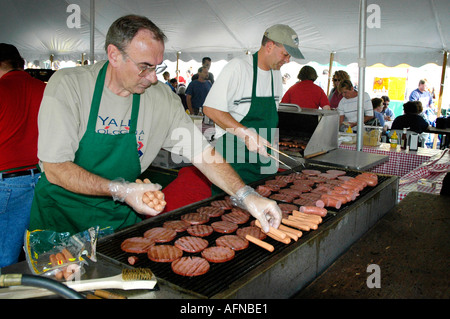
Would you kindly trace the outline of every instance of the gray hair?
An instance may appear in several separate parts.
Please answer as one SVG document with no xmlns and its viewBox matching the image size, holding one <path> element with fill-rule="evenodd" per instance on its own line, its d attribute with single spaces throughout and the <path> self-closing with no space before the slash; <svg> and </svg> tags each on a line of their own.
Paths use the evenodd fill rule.
<svg viewBox="0 0 450 319">
<path fill-rule="evenodd" d="M 111 44 L 117 47 L 121 52 L 125 52 L 125 50 L 128 45 L 132 40 L 139 30 L 143 29 L 147 29 L 153 33 L 153 38 L 158 41 L 165 42 L 167 38 L 163 32 L 152 22 L 147 18 L 143 16 L 133 15 L 128 15 L 120 18 L 113 22 L 108 31 L 106 36 L 105 43 L 105 51 L 108 47 Z"/>
</svg>

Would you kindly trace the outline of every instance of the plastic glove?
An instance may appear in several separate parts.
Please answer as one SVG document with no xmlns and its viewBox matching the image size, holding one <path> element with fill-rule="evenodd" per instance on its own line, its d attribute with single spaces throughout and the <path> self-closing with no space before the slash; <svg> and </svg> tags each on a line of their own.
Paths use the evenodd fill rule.
<svg viewBox="0 0 450 319">
<path fill-rule="evenodd" d="M 257 193 L 251 186 L 245 186 L 237 191 L 235 196 L 231 196 L 231 200 L 234 205 L 246 210 L 251 213 L 251 215 L 258 219 L 261 225 L 264 232 L 269 232 L 269 226 L 276 228 L 278 228 L 281 222 L 282 217 L 282 213 L 276 202 L 272 200 L 266 198 Z"/>
<path fill-rule="evenodd" d="M 149 196 L 145 193 L 151 192 L 155 192 L 161 190 L 162 186 L 158 184 L 148 183 L 132 183 L 128 182 L 123 179 L 118 179 L 110 182 L 109 187 L 112 196 L 114 201 L 124 202 L 134 209 L 137 213 L 145 215 L 154 216 L 158 215 L 164 208 L 163 206 L 161 210 L 157 210 L 148 206 L 144 201 L 144 197 Z"/>
<path fill-rule="evenodd" d="M 244 141 L 249 151 L 253 152 L 258 153 L 266 157 L 268 157 L 266 146 L 271 144 L 265 139 L 260 136 L 254 129 L 238 127 L 235 131 L 235 135 Z"/>
</svg>

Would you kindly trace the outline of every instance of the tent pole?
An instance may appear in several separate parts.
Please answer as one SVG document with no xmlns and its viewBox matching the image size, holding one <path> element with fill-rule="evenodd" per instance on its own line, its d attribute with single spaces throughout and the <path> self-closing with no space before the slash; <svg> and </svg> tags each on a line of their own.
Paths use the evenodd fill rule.
<svg viewBox="0 0 450 319">
<path fill-rule="evenodd" d="M 90 64 L 94 64 L 94 41 L 95 21 L 95 0 L 90 0 L 90 56 L 89 61 L 90 59 Z"/>
<path fill-rule="evenodd" d="M 334 55 L 335 53 L 334 51 L 330 53 L 330 59 L 329 66 L 328 77 L 327 90 L 327 94 L 326 92 L 327 97 L 329 96 L 330 88 L 330 83 L 332 75 L 331 76 L 332 71 L 332 67 L 334 59 Z"/>
<path fill-rule="evenodd" d="M 179 80 L 179 63 L 180 53 L 182 52 L 178 51 L 177 54 L 176 70 L 176 77 L 178 83 Z"/>
<path fill-rule="evenodd" d="M 443 64 L 442 69 L 440 86 L 438 102 L 437 117 L 441 117 L 441 111 L 442 99 L 444 88 L 445 76 L 447 64 L 448 55 L 448 51 L 444 51 L 443 60 Z M 438 136 L 436 133 L 434 136 L 433 147 L 433 149 L 435 149 L 437 145 L 437 140 Z"/>
<path fill-rule="evenodd" d="M 358 60 L 359 72 L 358 79 L 357 116 L 357 136 L 356 151 L 362 151 L 363 140 L 364 122 L 364 109 L 365 75 L 366 58 L 365 54 L 366 44 L 366 10 L 367 5 L 366 0 L 360 0 L 360 12 L 359 25 L 360 29 L 359 38 L 359 56 Z"/>
</svg>

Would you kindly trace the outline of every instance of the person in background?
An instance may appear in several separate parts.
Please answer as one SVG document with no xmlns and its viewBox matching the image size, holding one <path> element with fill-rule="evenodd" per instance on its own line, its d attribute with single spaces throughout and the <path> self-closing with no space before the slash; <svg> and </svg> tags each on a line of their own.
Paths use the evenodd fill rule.
<svg viewBox="0 0 450 319">
<path fill-rule="evenodd" d="M 178 87 L 178 82 L 176 78 L 171 78 L 169 82 L 171 86 L 172 87 L 174 92 L 177 93 Z"/>
<path fill-rule="evenodd" d="M 182 84 L 180 84 L 177 91 L 177 94 L 180 98 L 182 102 L 182 104 L 185 110 L 189 110 L 188 109 L 186 98 L 185 91 L 186 93 L 186 86 Z"/>
<path fill-rule="evenodd" d="M 321 108 L 326 110 L 330 110 L 330 104 L 328 99 L 323 89 L 314 83 L 318 76 L 314 68 L 306 65 L 307 66 L 302 67 L 298 75 L 299 82 L 290 87 L 283 97 L 281 103 L 288 103 L 295 104 L 303 108 L 308 108 L 317 109 Z"/>
<path fill-rule="evenodd" d="M 282 79 L 280 68 L 290 61 L 291 56 L 300 59 L 305 59 L 298 48 L 299 43 L 297 33 L 287 25 L 278 24 L 270 27 L 264 33 L 259 50 L 252 55 L 244 55 L 233 59 L 224 67 L 210 91 L 205 101 L 203 111 L 216 125 L 216 149 L 226 158 L 232 157 L 229 161 L 246 183 L 254 182 L 277 172 L 275 167 L 268 157 L 267 146 L 274 142 L 274 136 L 278 123 L 278 115 L 277 108 L 283 92 Z M 217 190 L 213 188 L 213 195 L 217 194 Z"/>
<path fill-rule="evenodd" d="M 209 70 L 211 66 L 211 58 L 209 57 L 204 57 L 202 60 L 202 67 L 206 68 L 208 71 L 208 75 L 207 80 L 208 80 L 212 83 L 210 84 L 214 84 L 214 76 Z M 191 80 L 193 81 L 198 79 L 199 77 L 199 73 L 193 75 Z"/>
<path fill-rule="evenodd" d="M 175 88 L 172 85 L 170 81 L 170 73 L 167 71 L 166 70 L 163 74 L 163 77 L 165 81 L 165 85 L 166 84 L 170 87 L 173 92 L 175 92 Z"/>
<path fill-rule="evenodd" d="M 186 95 L 186 100 L 187 104 L 190 114 L 198 115 L 199 109 L 202 107 L 207 95 L 210 90 L 212 85 L 210 81 L 208 81 L 208 69 L 202 66 L 198 70 L 198 79 L 191 82 L 188 86 L 185 93 Z"/>
<path fill-rule="evenodd" d="M 166 35 L 145 16 L 128 15 L 115 20 L 106 34 L 105 49 L 108 59 L 87 67 L 61 69 L 52 76 L 46 88 L 39 113 L 39 141 L 38 156 L 42 164 L 43 172 L 36 186 L 30 217 L 30 230 L 43 229 L 74 234 L 94 226 L 111 227 L 116 231 L 135 224 L 147 216 L 155 216 L 163 211 L 150 208 L 143 200 L 145 193 L 159 191 L 162 186 L 152 183 L 139 183 L 135 180 L 148 168 L 162 148 L 176 154 L 184 156 L 212 182 L 229 194 L 234 202 L 261 222 L 266 233 L 270 226 L 277 228 L 281 221 L 281 211 L 275 201 L 262 197 L 252 188 L 246 185 L 232 168 L 208 142 L 183 109 L 180 98 L 156 78 L 166 67 L 163 63 Z"/>
<path fill-rule="evenodd" d="M 396 117 L 391 126 L 391 130 L 401 130 L 406 128 L 417 133 L 422 133 L 430 127 L 431 127 L 429 123 L 420 115 L 422 112 L 422 105 L 420 101 L 407 101 L 403 106 L 404 114 L 400 116 Z"/>
<path fill-rule="evenodd" d="M 347 72 L 342 70 L 337 70 L 334 74 L 332 78 L 333 87 L 328 97 L 330 104 L 331 109 L 334 109 L 338 107 L 339 103 L 343 96 L 342 95 L 338 90 L 339 84 L 341 81 L 348 80 L 350 81 L 350 77 Z"/>
<path fill-rule="evenodd" d="M 372 101 L 373 110 L 374 118 L 378 120 L 377 126 L 379 126 L 384 127 L 385 123 L 385 121 L 384 117 L 381 113 L 382 109 L 382 105 L 383 101 L 381 98 L 373 98 Z"/>
<path fill-rule="evenodd" d="M 435 126 L 437 116 L 436 112 L 434 108 L 433 98 L 431 94 L 428 89 L 428 81 L 425 79 L 421 79 L 418 84 L 418 88 L 411 92 L 409 99 L 409 101 L 420 101 L 422 105 L 422 112 L 420 115 L 427 121 L 430 126 Z M 433 134 L 424 133 L 425 137 L 425 144 L 430 147 L 432 146 L 433 142 L 433 137 L 432 139 Z"/>
<path fill-rule="evenodd" d="M 382 96 L 381 98 L 383 102 L 383 107 L 381 113 L 386 121 L 393 121 L 395 117 L 394 113 L 389 107 L 390 102 L 390 98 L 387 96 Z"/>
<path fill-rule="evenodd" d="M 340 119 L 340 130 L 343 130 L 344 128 L 342 124 L 346 121 L 351 127 L 355 127 L 357 124 L 357 120 L 358 96 L 359 92 L 355 90 L 351 81 L 349 80 L 344 80 L 340 81 L 338 89 L 343 97 L 339 103 L 337 110 L 339 111 Z M 364 92 L 363 108 L 364 114 L 364 123 L 373 118 L 373 108 L 371 100 L 369 94 L 366 92 Z"/>
<path fill-rule="evenodd" d="M 31 205 L 34 194 L 34 187 L 41 173 L 37 168 L 38 160 L 37 154 L 38 134 L 37 117 L 46 83 L 32 77 L 23 70 L 24 60 L 20 55 L 16 47 L 10 44 L 0 43 L 0 189 L 0 268 L 17 262 L 22 248 L 24 235 L 29 223 Z"/>
</svg>

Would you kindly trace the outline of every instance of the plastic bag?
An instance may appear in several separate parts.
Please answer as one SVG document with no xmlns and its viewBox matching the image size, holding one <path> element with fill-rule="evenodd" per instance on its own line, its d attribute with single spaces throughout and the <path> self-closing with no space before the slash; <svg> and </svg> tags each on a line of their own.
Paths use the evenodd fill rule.
<svg viewBox="0 0 450 319">
<path fill-rule="evenodd" d="M 92 227 L 87 230 L 74 235 L 67 232 L 59 233 L 47 230 L 26 231 L 25 236 L 25 253 L 27 262 L 30 269 L 33 274 L 47 276 L 54 279 L 67 281 L 79 278 L 85 273 L 84 266 L 88 264 L 85 259 L 86 257 L 95 262 L 97 261 L 96 256 L 96 245 L 98 238 L 113 232 L 112 228 L 108 227 L 100 230 L 98 226 Z"/>
</svg>

